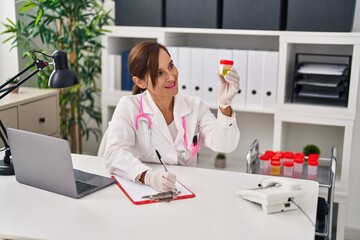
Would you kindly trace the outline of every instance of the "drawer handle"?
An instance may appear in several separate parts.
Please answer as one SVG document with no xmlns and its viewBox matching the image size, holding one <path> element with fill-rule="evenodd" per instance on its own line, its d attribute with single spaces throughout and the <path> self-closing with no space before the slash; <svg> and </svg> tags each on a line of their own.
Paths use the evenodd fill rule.
<svg viewBox="0 0 360 240">
<path fill-rule="evenodd" d="M 46 119 L 44 118 L 46 117 L 40 117 L 39 120 L 40 123 L 44 123 Z"/>
</svg>

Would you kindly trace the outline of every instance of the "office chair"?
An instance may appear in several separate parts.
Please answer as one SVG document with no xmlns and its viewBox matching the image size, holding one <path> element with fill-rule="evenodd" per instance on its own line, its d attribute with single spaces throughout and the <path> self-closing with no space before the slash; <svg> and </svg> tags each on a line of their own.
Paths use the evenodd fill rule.
<svg viewBox="0 0 360 240">
<path fill-rule="evenodd" d="M 102 157 L 104 155 L 105 149 L 107 138 L 108 130 L 106 129 L 101 140 L 98 150 L 97 156 Z"/>
</svg>

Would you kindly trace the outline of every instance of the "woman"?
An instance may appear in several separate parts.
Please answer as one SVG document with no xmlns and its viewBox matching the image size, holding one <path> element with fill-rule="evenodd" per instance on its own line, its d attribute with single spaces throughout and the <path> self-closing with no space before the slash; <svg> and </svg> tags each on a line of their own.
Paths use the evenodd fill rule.
<svg viewBox="0 0 360 240">
<path fill-rule="evenodd" d="M 164 170 L 164 168 L 152 169 L 141 162 L 159 163 L 159 156 L 155 152 L 161 153 L 161 160 L 166 164 L 175 164 L 193 166 L 197 164 L 197 153 L 201 141 L 212 150 L 222 152 L 231 152 L 237 147 L 240 135 L 236 122 L 235 114 L 230 106 L 231 101 L 239 90 L 239 76 L 235 70 L 231 69 L 225 77 L 219 75 L 218 110 L 217 118 L 213 115 L 200 98 L 188 96 L 186 97 L 177 95 L 178 91 L 178 72 L 167 49 L 161 44 L 154 42 L 142 42 L 134 47 L 129 54 L 128 64 L 129 70 L 135 84 L 132 95 L 122 97 L 115 110 L 108 128 L 108 137 L 104 157 L 105 166 L 110 173 L 134 181 L 148 185 L 161 192 L 175 189 L 176 175 Z"/>
</svg>

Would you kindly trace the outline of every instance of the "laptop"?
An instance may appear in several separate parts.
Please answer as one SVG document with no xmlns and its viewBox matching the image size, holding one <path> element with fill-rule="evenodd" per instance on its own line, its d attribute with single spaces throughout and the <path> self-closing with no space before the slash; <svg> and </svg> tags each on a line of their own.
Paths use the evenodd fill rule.
<svg viewBox="0 0 360 240">
<path fill-rule="evenodd" d="M 7 132 L 12 156 L 12 160 L 15 172 L 16 180 L 21 183 L 52 192 L 74 198 L 80 198 L 104 188 L 114 183 L 114 179 L 74 169 L 72 163 L 71 153 L 68 141 L 61 139 L 16 129 L 7 128 Z"/>
</svg>

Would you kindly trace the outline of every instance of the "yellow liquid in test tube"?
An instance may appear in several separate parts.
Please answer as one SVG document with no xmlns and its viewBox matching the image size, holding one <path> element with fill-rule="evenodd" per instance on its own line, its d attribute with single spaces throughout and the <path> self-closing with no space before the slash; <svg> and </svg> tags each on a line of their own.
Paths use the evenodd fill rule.
<svg viewBox="0 0 360 240">
<path fill-rule="evenodd" d="M 220 73 L 222 76 L 226 76 L 228 72 L 232 67 L 234 63 L 234 61 L 230 60 L 220 60 Z"/>
</svg>

